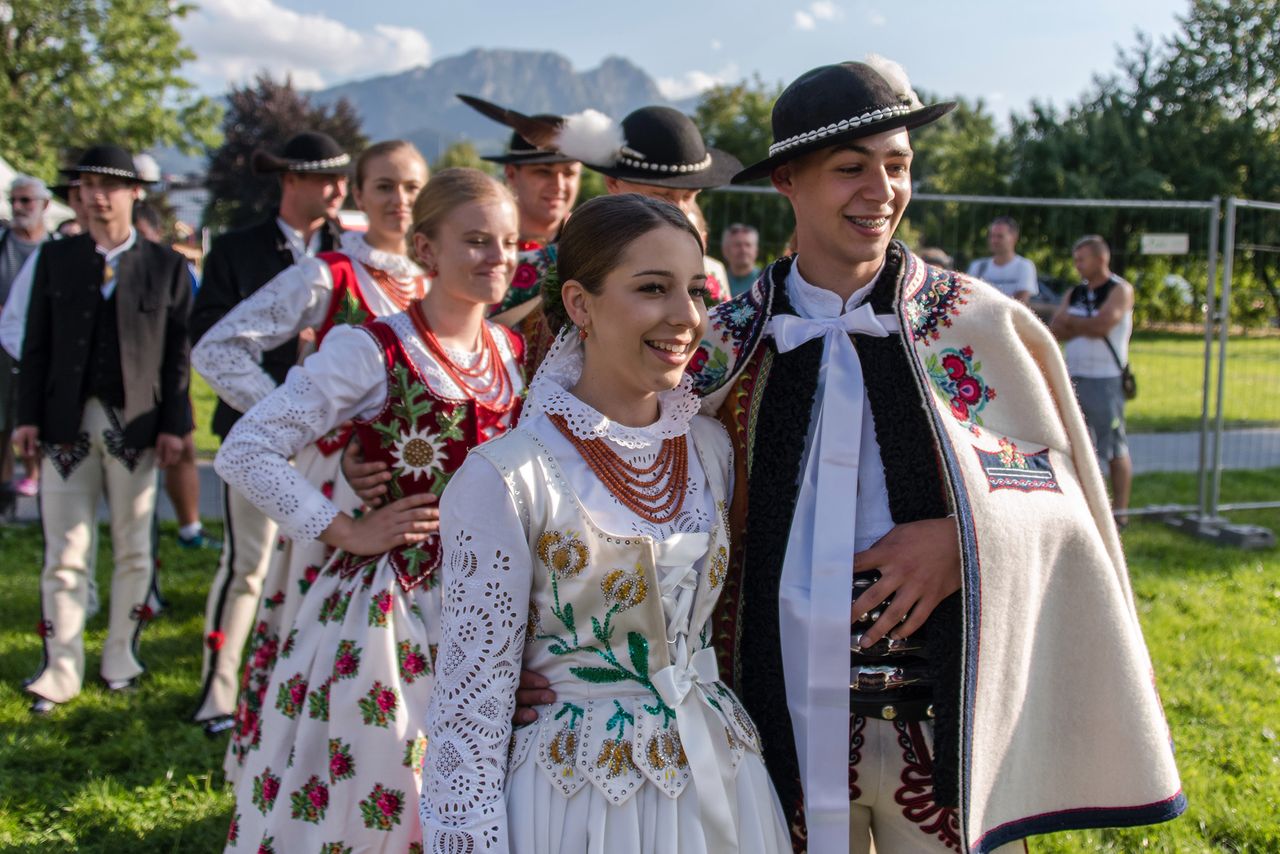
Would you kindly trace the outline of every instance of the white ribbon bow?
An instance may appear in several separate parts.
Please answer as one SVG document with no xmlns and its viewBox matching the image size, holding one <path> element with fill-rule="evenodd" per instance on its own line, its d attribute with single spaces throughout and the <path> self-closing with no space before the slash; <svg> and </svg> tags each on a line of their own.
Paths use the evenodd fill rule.
<svg viewBox="0 0 1280 854">
<path fill-rule="evenodd" d="M 669 665 L 653 675 L 652 682 L 661 699 L 675 711 L 677 727 L 698 795 L 700 819 L 708 852 L 738 852 L 738 844 L 734 811 L 728 793 L 732 770 L 723 726 L 712 710 L 705 690 L 719 681 L 717 658 L 711 647 L 700 649 L 691 657 L 687 657 L 686 637 L 680 634 L 676 660 L 688 662 Z M 694 686 L 705 686 L 696 692 Z M 692 694 L 697 700 L 689 702 Z"/>
<path fill-rule="evenodd" d="M 783 354 L 821 335 L 824 345 L 817 387 L 818 410 L 794 512 L 780 582 L 779 609 L 785 685 L 793 726 L 804 792 L 809 851 L 818 854 L 848 850 L 849 817 L 847 749 L 849 737 L 849 645 L 858 476 L 861 449 L 865 391 L 861 365 L 850 335 L 856 333 L 884 338 L 900 328 L 894 315 L 876 315 L 868 303 L 837 317 L 812 319 L 791 315 L 774 315 L 767 326 L 778 351 Z"/>
</svg>

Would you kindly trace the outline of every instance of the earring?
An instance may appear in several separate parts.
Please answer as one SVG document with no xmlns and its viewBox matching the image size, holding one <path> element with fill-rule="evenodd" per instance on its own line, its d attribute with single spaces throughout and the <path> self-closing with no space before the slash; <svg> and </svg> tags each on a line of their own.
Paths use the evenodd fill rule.
<svg viewBox="0 0 1280 854">
<path fill-rule="evenodd" d="M 579 340 L 584 342 L 588 339 L 589 335 L 587 328 L 580 328 L 578 334 Z"/>
</svg>

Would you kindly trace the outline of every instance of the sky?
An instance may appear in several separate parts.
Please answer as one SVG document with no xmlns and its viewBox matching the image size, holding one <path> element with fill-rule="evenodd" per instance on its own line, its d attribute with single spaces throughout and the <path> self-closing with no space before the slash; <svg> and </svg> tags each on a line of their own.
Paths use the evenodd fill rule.
<svg viewBox="0 0 1280 854">
<path fill-rule="evenodd" d="M 478 47 L 551 50 L 566 56 L 577 70 L 585 72 L 612 54 L 630 59 L 653 77 L 668 98 L 684 99 L 713 85 L 759 74 L 767 82 L 788 82 L 811 67 L 879 53 L 903 64 L 915 86 L 940 94 L 979 98 L 1002 121 L 1011 111 L 1025 113 L 1033 99 L 1063 106 L 1088 88 L 1094 76 L 1114 71 L 1118 48 L 1132 46 L 1139 29 L 1159 39 L 1174 32 L 1189 0 L 1101 0 L 994 2 L 987 0 L 772 0 L 646 0 L 632 3 L 603 0 L 365 0 L 194 0 L 195 10 L 178 24 L 187 45 L 199 55 L 185 70 L 203 91 L 215 95 L 265 69 L 280 75 L 288 71 L 299 87 L 314 88 L 401 71 Z"/>
</svg>

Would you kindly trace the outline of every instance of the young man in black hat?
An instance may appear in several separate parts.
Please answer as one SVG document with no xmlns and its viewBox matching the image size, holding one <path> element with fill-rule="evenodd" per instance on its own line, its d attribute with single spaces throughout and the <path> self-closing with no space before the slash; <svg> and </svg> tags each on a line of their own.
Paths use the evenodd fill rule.
<svg viewBox="0 0 1280 854">
<path fill-rule="evenodd" d="M 504 301 L 492 308 L 494 318 L 506 317 L 508 324 L 520 318 L 527 309 L 518 308 L 538 295 L 541 278 L 554 259 L 554 240 L 577 200 L 582 168 L 579 162 L 557 151 L 538 149 L 513 130 L 506 150 L 500 155 L 484 156 L 484 160 L 502 165 L 506 182 L 515 196 L 520 228 L 517 269 Z M 538 114 L 533 119 L 550 122 L 562 121 L 561 116 Z"/>
<path fill-rule="evenodd" d="M 41 714 L 73 698 L 82 687 L 84 664 L 83 636 L 98 502 L 104 490 L 110 512 L 114 561 L 107 640 L 102 653 L 101 675 L 111 690 L 128 689 L 144 669 L 136 653 L 140 630 L 153 613 L 147 602 L 153 574 L 152 535 L 156 490 L 156 468 L 172 464 L 182 452 L 182 437 L 192 429 L 188 396 L 188 318 L 192 293 L 185 260 L 171 249 L 140 239 L 131 224 L 132 207 L 143 182 L 129 154 L 115 145 L 92 146 L 68 173 L 78 177 L 89 233 L 43 246 L 35 268 L 21 358 L 19 425 L 13 436 L 19 453 L 30 456 L 42 448 L 41 513 L 45 539 L 45 561 L 41 579 L 42 615 L 38 627 L 45 649 L 41 669 L 26 687 L 36 697 L 31 710 Z"/>
<path fill-rule="evenodd" d="M 262 222 L 217 237 L 204 263 L 204 275 L 191 317 L 192 341 L 196 341 L 234 307 L 302 257 L 336 249 L 340 233 L 335 219 L 346 196 L 351 159 L 327 134 L 308 132 L 291 137 L 278 155 L 262 150 L 255 152 L 252 165 L 257 173 L 279 175 L 282 196 L 277 212 Z M 276 533 L 276 525 L 236 491 L 224 487 L 224 541 L 220 564 L 207 599 L 202 687 L 194 717 L 211 736 L 231 728 L 239 687 L 241 654 L 252 625 Z M 263 355 L 263 369 L 279 384 L 299 358 L 299 339 L 294 339 Z M 213 417 L 213 431 L 223 439 L 242 413 L 220 399 Z"/>
<path fill-rule="evenodd" d="M 771 774 L 784 805 L 796 809 L 797 844 L 812 852 L 877 851 L 989 851 L 1037 832 L 1168 820 L 1185 807 L 1105 491 L 1056 345 L 1030 312 L 983 283 L 924 263 L 893 237 L 911 196 L 911 129 L 938 119 L 955 105 L 921 105 L 899 65 L 875 58 L 814 69 L 787 87 L 773 108 L 770 156 L 735 175 L 735 183 L 768 177 L 794 208 L 799 254 L 771 264 L 747 293 L 717 308 L 690 371 L 732 435 L 736 447 L 735 554 L 715 640 L 738 691 L 760 729 Z M 1089 638 L 1089 662 L 1078 657 L 1080 639 Z"/>
</svg>

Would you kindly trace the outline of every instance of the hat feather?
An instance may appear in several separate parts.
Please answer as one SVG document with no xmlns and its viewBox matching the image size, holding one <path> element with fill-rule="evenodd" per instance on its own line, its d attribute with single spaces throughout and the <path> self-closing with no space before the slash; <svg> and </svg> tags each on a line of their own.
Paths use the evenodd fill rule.
<svg viewBox="0 0 1280 854">
<path fill-rule="evenodd" d="M 880 74 L 899 96 L 904 101 L 912 108 L 919 108 L 923 105 L 910 83 L 908 76 L 902 65 L 877 54 L 868 54 L 864 63 Z"/>
<path fill-rule="evenodd" d="M 566 156 L 590 165 L 610 167 L 616 164 L 621 150 L 626 144 L 622 126 L 606 115 L 593 109 L 588 109 L 583 112 L 567 116 L 557 136 L 555 148 Z"/>
</svg>

